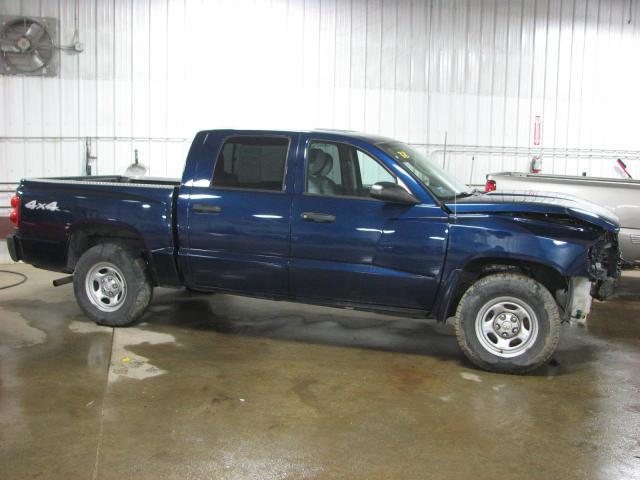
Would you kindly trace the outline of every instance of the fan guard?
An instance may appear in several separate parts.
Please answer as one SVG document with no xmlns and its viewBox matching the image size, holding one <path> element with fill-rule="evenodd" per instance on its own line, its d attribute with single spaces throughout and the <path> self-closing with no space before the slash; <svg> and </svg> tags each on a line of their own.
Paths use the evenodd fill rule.
<svg viewBox="0 0 640 480">
<path fill-rule="evenodd" d="M 59 50 L 57 44 L 57 30 L 58 22 L 56 18 L 42 17 L 24 17 L 6 16 L 1 18 L 0 33 L 0 73 L 7 75 L 52 76 L 57 75 Z"/>
</svg>

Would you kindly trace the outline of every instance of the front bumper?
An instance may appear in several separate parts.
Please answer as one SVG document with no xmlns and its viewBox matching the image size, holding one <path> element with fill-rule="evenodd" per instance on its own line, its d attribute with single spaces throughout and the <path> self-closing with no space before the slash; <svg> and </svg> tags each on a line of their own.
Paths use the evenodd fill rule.
<svg viewBox="0 0 640 480">
<path fill-rule="evenodd" d="M 22 249 L 21 245 L 20 240 L 16 235 L 12 235 L 8 237 L 7 236 L 6 240 L 9 253 L 12 260 L 16 262 L 20 261 L 22 258 Z"/>
</svg>

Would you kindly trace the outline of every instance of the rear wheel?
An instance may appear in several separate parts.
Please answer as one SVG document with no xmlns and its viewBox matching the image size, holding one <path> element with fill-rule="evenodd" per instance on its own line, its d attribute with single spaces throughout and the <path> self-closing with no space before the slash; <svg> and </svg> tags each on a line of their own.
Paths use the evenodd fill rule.
<svg viewBox="0 0 640 480">
<path fill-rule="evenodd" d="M 74 291 L 78 304 L 87 316 L 99 324 L 110 326 L 125 326 L 131 324 L 140 317 L 151 300 L 153 288 L 149 276 L 147 266 L 144 260 L 122 246 L 114 244 L 100 244 L 89 249 L 78 260 L 74 273 Z"/>
<path fill-rule="evenodd" d="M 560 318 L 557 305 L 551 293 L 542 285 L 533 279 L 520 274 L 508 273 L 501 273 L 484 277 L 471 286 L 463 296 L 458 306 L 455 323 L 457 340 L 465 355 L 474 363 L 485 370 L 509 373 L 524 373 L 534 370 L 548 361 L 557 347 L 560 331 Z"/>
</svg>

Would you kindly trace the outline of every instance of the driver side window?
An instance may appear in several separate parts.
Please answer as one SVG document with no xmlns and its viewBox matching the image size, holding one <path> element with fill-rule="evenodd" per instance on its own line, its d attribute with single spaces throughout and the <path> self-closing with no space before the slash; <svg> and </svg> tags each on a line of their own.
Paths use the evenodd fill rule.
<svg viewBox="0 0 640 480">
<path fill-rule="evenodd" d="M 374 184 L 382 181 L 396 183 L 396 179 L 381 165 L 371 157 L 358 149 L 357 153 L 357 157 L 361 180 L 361 186 L 368 191 L 371 187 Z"/>
<path fill-rule="evenodd" d="M 306 193 L 318 195 L 356 197 L 370 198 L 369 192 L 372 185 L 380 181 L 384 181 L 396 183 L 396 178 L 371 156 L 351 145 L 329 142 L 311 141 L 307 150 Z"/>
</svg>

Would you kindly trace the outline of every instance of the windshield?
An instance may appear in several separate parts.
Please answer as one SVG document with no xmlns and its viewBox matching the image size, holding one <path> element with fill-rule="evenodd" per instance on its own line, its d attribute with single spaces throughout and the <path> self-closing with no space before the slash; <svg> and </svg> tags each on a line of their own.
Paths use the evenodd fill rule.
<svg viewBox="0 0 640 480">
<path fill-rule="evenodd" d="M 470 190 L 464 183 L 460 181 L 440 167 L 429 161 L 423 153 L 401 142 L 394 141 L 376 144 L 376 146 L 392 157 L 415 175 L 439 200 L 444 201 L 452 199 L 456 196 L 472 194 Z"/>
</svg>

